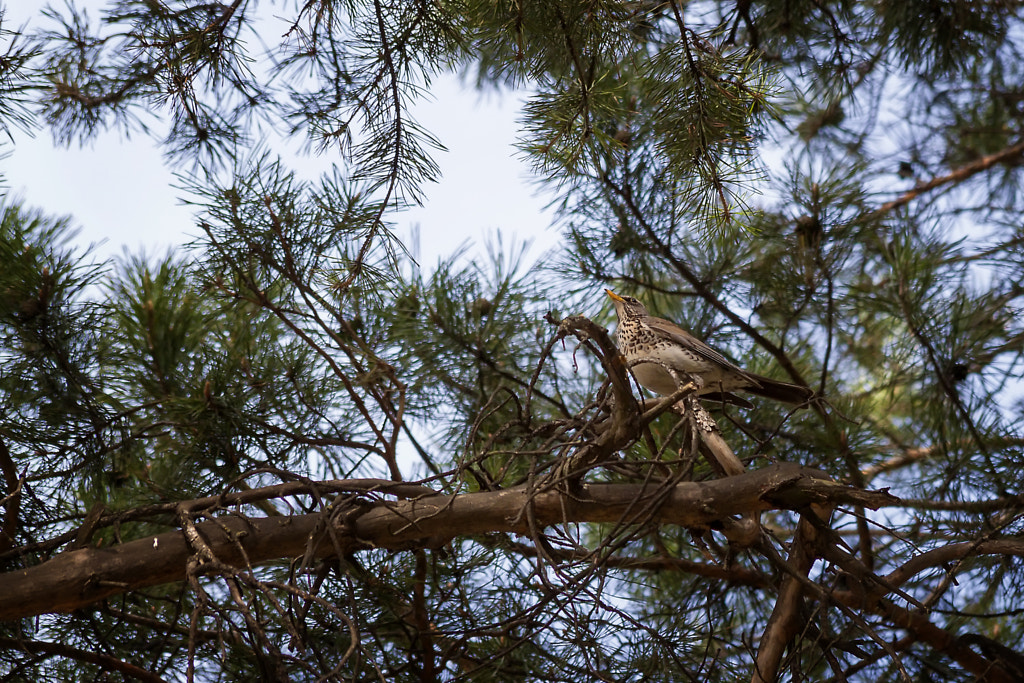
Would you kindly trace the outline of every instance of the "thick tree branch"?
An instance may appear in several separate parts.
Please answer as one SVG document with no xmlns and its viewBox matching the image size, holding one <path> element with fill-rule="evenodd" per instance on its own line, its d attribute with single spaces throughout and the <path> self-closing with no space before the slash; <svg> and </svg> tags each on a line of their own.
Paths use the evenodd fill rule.
<svg viewBox="0 0 1024 683">
<path fill-rule="evenodd" d="M 399 501 L 353 501 L 334 512 L 332 529 L 325 528 L 323 513 L 251 519 L 234 514 L 193 525 L 219 563 L 244 569 L 266 562 L 299 556 L 322 557 L 373 547 L 396 550 L 441 546 L 454 537 L 494 532 L 529 534 L 529 524 L 522 510 L 532 504 L 534 521 L 541 526 L 572 522 L 630 522 L 633 514 L 637 522 L 671 524 L 694 528 L 716 527 L 734 516 L 781 507 L 777 501 L 804 501 L 824 497 L 840 505 L 868 499 L 877 507 L 893 499 L 887 494 L 866 492 L 830 483 L 822 472 L 792 464 L 780 464 L 738 476 L 706 482 L 685 482 L 669 488 L 654 484 L 585 484 L 571 495 L 556 489 L 531 493 L 525 486 L 501 491 L 435 496 Z M 181 531 L 173 531 L 106 548 L 88 548 L 63 553 L 40 565 L 7 573 L 0 578 L 5 590 L 0 597 L 0 620 L 16 619 L 46 612 L 72 610 L 107 597 L 150 586 L 186 579 L 186 567 L 194 552 Z"/>
<path fill-rule="evenodd" d="M 333 494 L 361 494 L 374 496 L 387 495 L 402 498 L 416 498 L 435 495 L 436 491 L 420 484 L 396 482 L 384 479 L 360 478 L 356 479 L 318 481 L 300 480 L 191 500 L 186 502 L 187 511 L 195 513 L 247 504 L 262 507 L 259 503 L 275 499 L 304 494 L 327 496 Z M 0 554 L 0 562 L 27 553 L 48 552 L 92 533 L 99 529 L 117 524 L 154 518 L 176 513 L 181 503 L 171 502 L 143 506 L 129 510 L 103 514 L 96 520 L 47 540 L 18 547 Z M 90 529 L 89 534 L 84 533 L 86 525 Z"/>
<path fill-rule="evenodd" d="M 4 520 L 0 529 L 0 553 L 14 546 L 19 522 L 21 492 L 23 481 L 18 475 L 15 465 L 4 440 L 0 437 L 0 473 L 2 473 L 7 493 L 0 501 L 4 510 Z"/>
</svg>

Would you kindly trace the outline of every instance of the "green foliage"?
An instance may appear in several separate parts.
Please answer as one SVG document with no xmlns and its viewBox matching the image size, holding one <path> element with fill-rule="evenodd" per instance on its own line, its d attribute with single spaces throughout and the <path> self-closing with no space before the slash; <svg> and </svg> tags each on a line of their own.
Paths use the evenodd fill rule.
<svg viewBox="0 0 1024 683">
<path fill-rule="evenodd" d="M 156 135 L 196 214 L 200 236 L 187 250 L 99 263 L 73 247 L 72 223 L 5 199 L 0 211 L 0 558 L 4 572 L 26 571 L 83 546 L 103 548 L 230 517 L 317 518 L 348 551 L 230 565 L 203 555 L 202 541 L 188 536 L 194 563 L 171 584 L 136 586 L 68 614 L 53 613 L 0 625 L 0 671 L 11 680 L 128 678 L 143 670 L 170 680 L 744 680 L 771 639 L 770 621 L 794 572 L 807 579 L 778 673 L 785 680 L 976 680 L 983 668 L 1024 677 L 1019 461 L 1024 443 L 1021 187 L 1023 23 L 1017 3 L 709 2 L 367 2 L 320 0 L 285 6 L 121 0 L 94 15 L 70 6 L 45 11 L 49 28 L 0 33 L 0 128 L 45 126 L 61 144 L 86 143 L 105 130 Z M 601 288 L 634 295 L 753 372 L 813 387 L 821 399 L 802 411 L 756 399 L 751 410 L 708 402 L 725 440 L 750 471 L 795 462 L 858 488 L 886 488 L 905 500 L 877 511 L 841 506 L 816 530 L 815 562 L 801 571 L 793 558 L 808 509 L 775 509 L 775 489 L 763 491 L 758 539 L 741 544 L 722 534 L 735 519 L 693 529 L 657 523 L 648 507 L 616 521 L 538 524 L 529 504 L 512 520 L 523 535 L 461 529 L 394 551 L 353 535 L 363 514 L 400 507 L 388 482 L 416 483 L 442 493 L 502 496 L 517 486 L 562 499 L 567 520 L 589 483 L 664 486 L 722 478 L 696 430 L 673 413 L 624 425 L 599 335 L 568 334 L 562 319 L 581 312 L 605 328 L 615 321 Z M 494 238 L 481 258 L 468 247 L 435 264 L 420 264 L 395 235 L 402 209 L 425 199 L 440 173 L 432 155 L 444 145 L 409 115 L 436 79 L 462 71 L 483 88 L 526 91 L 518 148 L 557 194 L 564 245 L 531 266 L 520 243 Z M 321 179 L 303 180 L 285 161 L 288 135 L 337 162 Z M 562 470 L 588 451 L 602 456 L 584 474 Z M 255 487 L 295 484 L 304 491 L 256 496 Z M 614 426 L 628 436 L 601 455 Z M 322 483 L 352 478 L 351 491 Z M 884 600 L 861 598 L 882 585 Z M 224 495 L 200 510 L 195 499 Z"/>
<path fill-rule="evenodd" d="M 49 453 L 51 468 L 95 466 L 102 447 L 91 440 L 97 428 L 107 421 L 110 407 L 103 398 L 98 326 L 102 310 L 83 296 L 86 286 L 99 272 L 81 255 L 76 254 L 67 244 L 72 236 L 67 219 L 54 219 L 7 202 L 3 207 L 0 222 L 0 259 L 4 264 L 0 278 L 0 357 L 2 361 L 3 411 L 11 433 Z"/>
<path fill-rule="evenodd" d="M 5 44 L 5 50 L 0 59 L 0 129 L 10 136 L 12 128 L 29 128 L 34 120 L 30 110 L 31 95 L 34 85 L 25 72 L 29 62 L 38 57 L 38 46 L 30 43 L 26 43 L 24 35 L 11 29 L 4 8 L 0 8 L 0 40 Z"/>
</svg>

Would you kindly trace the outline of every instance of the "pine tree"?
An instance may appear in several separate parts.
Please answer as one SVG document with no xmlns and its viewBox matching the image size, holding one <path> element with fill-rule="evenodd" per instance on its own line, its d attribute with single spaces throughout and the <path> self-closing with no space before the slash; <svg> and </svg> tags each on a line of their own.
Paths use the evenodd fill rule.
<svg viewBox="0 0 1024 683">
<path fill-rule="evenodd" d="M 115 1 L 97 15 L 69 6 L 47 11 L 61 30 L 1 25 L 0 127 L 44 127 L 61 144 L 79 144 L 106 130 L 157 136 L 197 213 L 200 238 L 161 258 L 135 256 L 101 263 L 73 243 L 73 222 L 7 197 L 0 209 L 0 665 L 5 680 L 828 680 L 1011 681 L 1024 679 L 1024 537 L 1022 350 L 1024 21 L 1015 2 L 517 2 L 311 2 L 287 4 Z M 520 148 L 556 193 L 564 246 L 530 267 L 515 248 L 496 243 L 486 261 L 455 254 L 436 266 L 417 263 L 393 230 L 402 209 L 427 197 L 442 143 L 413 119 L 409 107 L 438 77 L 455 72 L 482 89 L 526 89 Z M 717 428 L 639 388 L 607 333 L 615 318 L 602 287 L 641 298 L 653 313 L 685 326 L 743 368 L 813 388 L 815 399 L 798 409 L 754 398 L 750 409 L 704 400 Z M 308 182 L 281 160 L 275 145 L 294 136 L 337 163 L 334 172 Z M 724 471 L 716 456 L 724 446 L 741 460 L 740 472 Z"/>
</svg>

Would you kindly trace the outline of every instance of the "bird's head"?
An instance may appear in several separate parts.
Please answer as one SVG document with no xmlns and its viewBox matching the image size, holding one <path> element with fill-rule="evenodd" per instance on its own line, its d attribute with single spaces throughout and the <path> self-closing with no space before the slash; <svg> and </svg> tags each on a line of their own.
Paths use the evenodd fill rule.
<svg viewBox="0 0 1024 683">
<path fill-rule="evenodd" d="M 649 315 L 646 307 L 638 300 L 630 296 L 621 296 L 609 289 L 605 289 L 606 293 L 612 300 L 615 307 L 618 318 L 621 320 L 628 318 L 634 318 Z"/>
</svg>

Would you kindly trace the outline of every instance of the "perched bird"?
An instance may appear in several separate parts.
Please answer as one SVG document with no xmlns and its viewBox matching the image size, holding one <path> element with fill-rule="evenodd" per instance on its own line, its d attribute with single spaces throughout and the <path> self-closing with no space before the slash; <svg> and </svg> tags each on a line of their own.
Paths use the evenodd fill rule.
<svg viewBox="0 0 1024 683">
<path fill-rule="evenodd" d="M 732 363 L 717 351 L 668 320 L 651 316 L 644 305 L 633 297 L 619 295 L 606 289 L 614 304 L 618 318 L 617 343 L 619 350 L 630 365 L 633 374 L 642 386 L 660 395 L 671 395 L 678 389 L 677 382 L 665 366 L 701 379 L 704 383 L 697 393 L 702 396 L 749 406 L 747 402 L 728 393 L 739 389 L 759 396 L 794 405 L 805 404 L 814 394 L 810 388 L 776 380 L 743 370 Z M 653 360 L 659 363 L 644 363 L 643 360 Z"/>
</svg>

